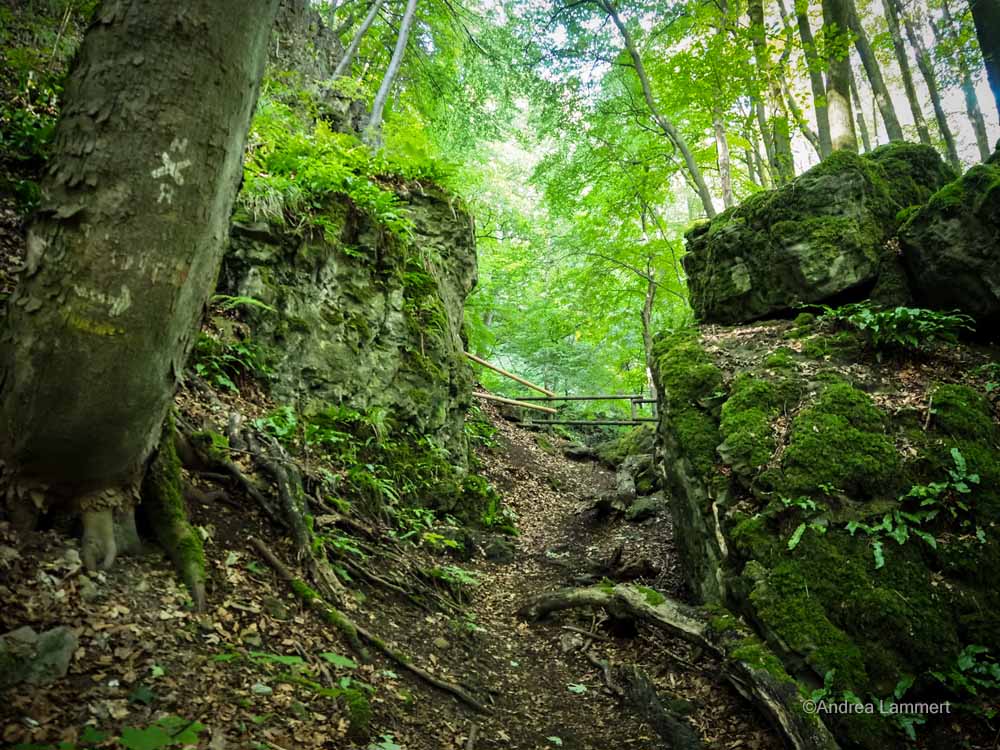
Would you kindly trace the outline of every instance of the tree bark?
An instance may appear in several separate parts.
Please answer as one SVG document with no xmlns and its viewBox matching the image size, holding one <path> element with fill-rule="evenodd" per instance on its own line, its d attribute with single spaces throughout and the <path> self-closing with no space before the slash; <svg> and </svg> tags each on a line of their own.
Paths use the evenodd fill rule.
<svg viewBox="0 0 1000 750">
<path fill-rule="evenodd" d="M 407 0 L 396 43 L 390 62 L 374 100 L 372 110 L 363 132 L 363 140 L 370 145 L 379 145 L 381 141 L 381 130 L 384 111 L 391 90 L 401 67 L 410 34 L 415 17 L 418 0 Z"/>
<path fill-rule="evenodd" d="M 858 150 L 857 136 L 855 131 L 851 104 L 852 74 L 849 55 L 844 51 L 834 51 L 828 48 L 835 39 L 842 38 L 849 28 L 849 9 L 844 0 L 822 0 L 824 23 L 825 56 L 828 61 L 826 96 L 832 150 Z"/>
<path fill-rule="evenodd" d="M 791 140 L 788 116 L 779 81 L 771 63 L 764 22 L 763 0 L 749 0 L 748 11 L 751 28 L 751 36 L 755 54 L 756 66 L 763 83 L 768 93 L 768 100 L 771 110 L 771 139 L 773 146 L 772 172 L 778 185 L 786 183 L 794 177 L 794 165 L 791 148 Z"/>
<path fill-rule="evenodd" d="M 334 71 L 333 76 L 335 79 L 347 74 L 364 37 L 372 25 L 385 0 L 374 0 L 369 11 L 356 32 L 342 58 L 338 63 Z"/>
<path fill-rule="evenodd" d="M 817 124 L 817 133 L 821 158 L 825 158 L 833 150 L 830 131 L 830 125 L 827 108 L 826 84 L 823 77 L 823 69 L 822 62 L 817 54 L 808 15 L 808 0 L 795 0 L 795 15 L 804 54 L 808 66 Z"/>
<path fill-rule="evenodd" d="M 968 116 L 973 128 L 981 160 L 985 161 L 992 153 L 992 149 L 989 143 L 985 121 L 981 108 L 970 68 L 962 49 L 956 22 L 952 15 L 947 0 L 942 1 L 942 12 L 947 31 L 955 47 L 954 55 L 961 79 L 961 86 Z M 932 25 L 936 37 L 940 42 L 944 36 L 943 30 L 936 25 Z"/>
<path fill-rule="evenodd" d="M 630 33 L 610 0 L 598 0 L 600 6 L 612 21 L 622 36 L 640 83 L 647 106 L 654 120 L 666 136 L 681 153 L 692 181 L 707 216 L 712 219 L 717 215 L 711 195 L 701 171 L 687 142 L 669 119 L 660 112 L 656 104 L 648 77 L 639 52 Z"/>
<path fill-rule="evenodd" d="M 28 233 L 26 261 L 0 343 L 0 453 L 21 480 L 39 480 L 81 498 L 117 486 L 124 497 L 134 489 L 155 446 L 206 303 L 214 288 L 229 227 L 230 211 L 240 180 L 245 139 L 257 95 L 278 0 L 189 0 L 183 4 L 134 0 L 102 4 L 77 56 L 67 85 L 43 192 L 43 203 Z"/>
<path fill-rule="evenodd" d="M 900 70 L 905 93 L 911 110 L 921 143 L 930 145 L 931 141 L 929 131 L 920 105 L 911 70 L 906 48 L 901 34 L 899 20 L 892 0 L 882 0 L 889 32 L 891 38 L 896 59 Z"/>
<path fill-rule="evenodd" d="M 960 171 L 962 165 L 957 153 L 956 143 L 944 109 L 936 74 L 931 57 L 921 37 L 909 16 L 903 12 L 900 0 L 889 0 L 897 16 L 902 22 L 903 29 L 910 44 L 914 51 L 918 68 L 925 81 L 934 111 L 937 125 L 941 136 L 945 143 L 947 159 L 953 168 Z"/>
<path fill-rule="evenodd" d="M 819 157 L 823 157 L 822 145 L 819 138 L 818 132 L 812 130 L 796 100 L 786 73 L 791 51 L 794 43 L 793 39 L 794 34 L 784 0 L 777 0 L 785 32 L 785 48 L 780 56 L 777 76 L 780 83 L 780 89 L 798 129 L 814 149 Z"/>
<path fill-rule="evenodd" d="M 880 67 L 857 12 L 854 0 L 842 0 L 847 6 L 849 27 L 854 33 L 854 39 L 855 47 L 864 67 L 870 83 L 890 141 L 900 141 L 904 139 L 902 129 L 900 124 Z"/>
<path fill-rule="evenodd" d="M 993 95 L 995 108 L 1000 115 L 1000 0 L 970 0 L 970 4 L 979 45 L 983 55 L 988 81 Z"/>
<path fill-rule="evenodd" d="M 872 143 L 864 114 L 863 106 L 855 77 L 852 72 L 850 80 L 850 84 L 851 94 L 853 98 L 854 108 L 856 115 L 857 125 L 861 136 L 864 152 L 870 152 L 872 149 Z"/>
<path fill-rule="evenodd" d="M 728 142 L 721 110 L 717 106 L 713 111 L 713 126 L 717 150 L 717 161 L 720 177 L 720 182 L 723 200 L 725 208 L 730 208 L 734 203 L 731 174 L 731 162 Z"/>
</svg>

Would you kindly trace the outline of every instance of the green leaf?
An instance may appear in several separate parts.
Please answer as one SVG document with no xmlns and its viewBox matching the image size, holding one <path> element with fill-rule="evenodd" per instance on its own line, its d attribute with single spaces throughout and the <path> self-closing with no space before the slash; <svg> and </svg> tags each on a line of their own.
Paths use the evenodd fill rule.
<svg viewBox="0 0 1000 750">
<path fill-rule="evenodd" d="M 556 736 L 550 736 L 545 739 L 551 743 L 556 746 L 563 746 L 563 741 L 560 737 Z"/>
<path fill-rule="evenodd" d="M 143 729 L 131 727 L 125 727 L 119 740 L 122 746 L 130 750 L 156 750 L 167 747 L 175 743 L 175 738 L 162 728 L 156 725 Z"/>
<path fill-rule="evenodd" d="M 872 542 L 873 548 L 873 554 L 875 562 L 875 569 L 881 569 L 885 564 L 885 560 L 883 552 L 883 546 L 881 542 L 877 540 Z"/>
<path fill-rule="evenodd" d="M 354 669 L 358 667 L 357 663 L 351 659 L 334 652 L 324 652 L 319 655 L 328 662 L 339 668 Z"/>
<path fill-rule="evenodd" d="M 581 694 L 586 693 L 588 689 L 585 685 L 577 683 L 572 683 L 567 686 L 568 690 L 576 694 Z"/>
<path fill-rule="evenodd" d="M 154 692 L 147 686 L 141 683 L 129 696 L 129 701 L 133 703 L 141 703 L 148 706 L 155 698 Z"/>
<path fill-rule="evenodd" d="M 304 660 L 301 657 L 293 655 L 282 655 L 256 651 L 251 651 L 250 655 L 257 663 L 278 664 L 285 666 L 295 666 L 304 664 Z"/>
<path fill-rule="evenodd" d="M 806 523 L 800 523 L 791 536 L 788 541 L 787 548 L 792 551 L 799 543 L 806 529 Z"/>
</svg>

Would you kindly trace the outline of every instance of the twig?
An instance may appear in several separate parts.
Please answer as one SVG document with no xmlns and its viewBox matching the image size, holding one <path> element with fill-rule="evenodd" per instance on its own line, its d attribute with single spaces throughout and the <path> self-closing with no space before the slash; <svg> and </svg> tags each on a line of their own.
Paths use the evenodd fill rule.
<svg viewBox="0 0 1000 750">
<path fill-rule="evenodd" d="M 465 746 L 465 750 L 474 750 L 476 741 L 478 736 L 479 725 L 474 721 L 469 731 L 469 735 Z"/>
<path fill-rule="evenodd" d="M 589 631 L 589 630 L 570 625 L 563 625 L 562 629 L 578 633 L 583 635 L 591 639 L 607 641 L 611 641 L 614 640 L 605 635 L 598 633 Z"/>
<path fill-rule="evenodd" d="M 619 697 L 623 696 L 624 691 L 614 683 L 611 672 L 610 661 L 600 659 L 586 650 L 585 655 L 589 663 L 601 670 L 605 684 L 612 693 Z"/>
</svg>

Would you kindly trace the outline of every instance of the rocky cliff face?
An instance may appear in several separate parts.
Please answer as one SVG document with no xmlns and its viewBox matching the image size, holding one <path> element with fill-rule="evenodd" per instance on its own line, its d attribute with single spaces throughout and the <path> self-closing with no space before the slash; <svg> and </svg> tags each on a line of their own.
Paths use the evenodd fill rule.
<svg viewBox="0 0 1000 750">
<path fill-rule="evenodd" d="M 848 290 L 870 294 L 882 277 L 880 256 L 896 245 L 896 229 L 906 220 L 904 262 L 913 277 L 894 269 L 902 296 L 934 301 L 967 307 L 972 298 L 961 277 L 984 291 L 980 322 L 997 311 L 987 294 L 993 273 L 979 254 L 997 264 L 994 167 L 976 167 L 959 181 L 942 186 L 944 172 L 918 147 L 895 147 L 893 168 L 879 167 L 881 175 L 896 175 L 880 186 L 871 179 L 877 157 L 838 156 L 780 190 L 757 197 L 690 235 L 687 266 L 695 309 L 704 320 L 740 323 L 661 334 L 656 344 L 654 370 L 659 389 L 658 462 L 671 502 L 675 537 L 694 597 L 742 616 L 777 653 L 804 693 L 826 685 L 828 701 L 852 694 L 865 701 L 974 699 L 956 684 L 963 674 L 996 668 L 980 649 L 1000 649 L 1000 591 L 1000 428 L 998 424 L 996 347 L 944 344 L 917 352 L 878 350 L 859 332 L 805 312 L 794 320 L 749 321 Z M 902 745 L 907 721 L 891 715 L 824 716 L 845 746 L 871 748 Z M 950 729 L 927 716 L 935 737 L 946 738 Z M 909 202 L 919 205 L 897 218 L 895 207 Z M 916 258 L 925 258 L 931 269 L 912 268 Z"/>
<path fill-rule="evenodd" d="M 476 257 L 470 216 L 438 189 L 404 190 L 404 205 L 415 225 L 412 240 L 402 240 L 384 230 L 344 199 L 335 199 L 326 215 L 338 221 L 325 232 L 306 237 L 260 224 L 234 224 L 231 249 L 226 257 L 219 286 L 222 293 L 255 298 L 274 310 L 252 307 L 247 310 L 254 341 L 265 349 L 273 375 L 271 391 L 274 398 L 306 414 L 341 404 L 361 412 L 383 408 L 392 420 L 436 439 L 451 452 L 454 461 L 464 465 L 467 451 L 463 430 L 464 414 L 471 401 L 472 372 L 462 353 L 463 303 L 476 280 Z"/>
</svg>

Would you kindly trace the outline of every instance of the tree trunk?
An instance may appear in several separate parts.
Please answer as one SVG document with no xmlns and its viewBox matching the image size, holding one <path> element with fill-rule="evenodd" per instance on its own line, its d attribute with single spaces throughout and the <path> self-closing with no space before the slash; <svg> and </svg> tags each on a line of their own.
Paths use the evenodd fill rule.
<svg viewBox="0 0 1000 750">
<path fill-rule="evenodd" d="M 757 172 L 760 178 L 758 184 L 765 189 L 770 189 L 773 184 L 768 169 L 768 163 L 766 159 L 761 157 L 761 146 L 756 133 L 751 126 L 750 133 L 750 141 L 752 145 L 752 152 Z M 766 155 L 766 144 L 765 146 L 765 157 Z"/>
<path fill-rule="evenodd" d="M 390 92 L 401 67 L 409 37 L 416 14 L 417 0 L 407 0 L 396 43 L 390 62 L 374 100 L 372 110 L 363 132 L 363 140 L 370 145 L 379 145 L 381 141 L 381 130 L 384 111 Z"/>
<path fill-rule="evenodd" d="M 0 452 L 19 482 L 41 482 L 75 496 L 82 511 L 107 518 L 131 496 L 160 437 L 163 422 L 192 344 L 203 309 L 215 286 L 241 170 L 245 139 L 257 95 L 278 0 L 189 0 L 183 4 L 134 0 L 102 4 L 78 54 L 66 86 L 63 107 L 43 188 L 44 201 L 27 236 L 27 257 L 0 342 Z M 98 541 L 84 537 L 90 564 L 115 558 L 103 533 Z"/>
<path fill-rule="evenodd" d="M 900 70 L 905 93 L 911 110 L 921 143 L 930 145 L 931 141 L 929 131 L 924 117 L 915 86 L 906 48 L 901 34 L 899 20 L 893 4 L 893 0 L 882 0 L 885 15 L 897 62 Z"/>
<path fill-rule="evenodd" d="M 989 83 L 994 99 L 994 105 L 1000 115 L 1000 0 L 970 0 L 970 4 L 977 36 L 983 56 Z"/>
<path fill-rule="evenodd" d="M 763 0 L 749 0 L 748 11 L 751 27 L 751 36 L 754 49 L 757 70 L 768 93 L 768 101 L 771 111 L 771 139 L 773 146 L 772 172 L 778 185 L 786 183 L 794 177 L 794 164 L 792 155 L 789 122 L 779 80 L 772 67 L 766 36 L 764 21 Z"/>
<path fill-rule="evenodd" d="M 852 72 L 850 78 L 850 88 L 853 99 L 857 122 L 858 129 L 861 136 L 864 152 L 870 152 L 872 149 L 872 143 L 864 115 L 863 105 L 860 96 L 856 80 Z"/>
<path fill-rule="evenodd" d="M 962 49 L 959 31 L 950 10 L 949 3 L 945 0 L 942 3 L 943 20 L 955 47 L 954 55 L 961 79 L 961 86 L 966 106 L 966 110 L 974 131 L 981 160 L 985 161 L 992 153 L 992 149 L 989 143 L 985 121 L 981 108 L 970 68 Z M 938 25 L 932 25 L 937 39 L 941 41 L 944 35 Z"/>
<path fill-rule="evenodd" d="M 729 148 L 721 110 L 716 107 L 713 112 L 713 125 L 717 149 L 717 160 L 720 177 L 720 181 L 724 205 L 725 208 L 730 208 L 734 203 L 731 175 L 731 164 Z"/>
<path fill-rule="evenodd" d="M 823 64 L 817 53 L 808 15 L 808 0 L 795 0 L 795 15 L 804 54 L 808 66 L 817 124 L 817 133 L 820 146 L 820 155 L 823 159 L 833 151 L 830 130 L 830 124 L 828 115 L 826 85 L 823 76 Z"/>
<path fill-rule="evenodd" d="M 832 150 L 858 150 L 857 138 L 854 126 L 851 102 L 851 93 L 853 77 L 848 54 L 836 55 L 827 50 L 825 55 L 828 62 L 826 96 Z M 824 20 L 824 39 L 831 40 L 843 35 L 849 28 L 849 12 L 844 0 L 822 0 Z"/>
<path fill-rule="evenodd" d="M 657 390 L 652 371 L 654 344 L 653 324 L 652 319 L 653 311 L 657 289 L 657 283 L 652 256 L 647 256 L 646 263 L 646 289 L 643 308 L 641 317 L 644 348 L 646 377 L 652 400 L 657 398 Z"/>
<path fill-rule="evenodd" d="M 707 216 L 712 219 L 717 215 L 710 193 L 701 171 L 688 144 L 669 119 L 660 112 L 653 97 L 651 86 L 640 55 L 632 37 L 610 0 L 598 0 L 600 6 L 607 14 L 622 36 L 640 83 L 647 106 L 654 120 L 667 137 L 681 153 Z"/>
<path fill-rule="evenodd" d="M 369 11 L 356 32 L 344 55 L 335 68 L 333 75 L 335 79 L 347 74 L 355 56 L 365 35 L 373 23 L 385 0 L 374 0 Z"/>
<path fill-rule="evenodd" d="M 906 36 L 915 53 L 918 67 L 925 81 L 935 114 L 935 119 L 941 136 L 944 141 L 948 161 L 952 167 L 960 172 L 962 164 L 958 156 L 954 136 L 947 119 L 943 106 L 937 79 L 932 60 L 920 34 L 918 34 L 909 16 L 904 13 L 899 0 L 889 0 L 892 5 L 897 17 L 901 19 Z"/>
<path fill-rule="evenodd" d="M 864 67 L 870 83 L 890 141 L 900 141 L 904 139 L 902 130 L 879 64 L 859 17 L 853 0 L 842 0 L 847 6 L 849 27 L 854 33 L 854 38 L 855 47 Z"/>
<path fill-rule="evenodd" d="M 780 89 L 798 129 L 814 149 L 821 160 L 823 155 L 818 133 L 812 130 L 796 100 L 790 84 L 786 75 L 788 61 L 792 50 L 794 34 L 784 0 L 777 0 L 785 32 L 785 47 L 779 59 L 777 77 L 780 84 Z"/>
</svg>

